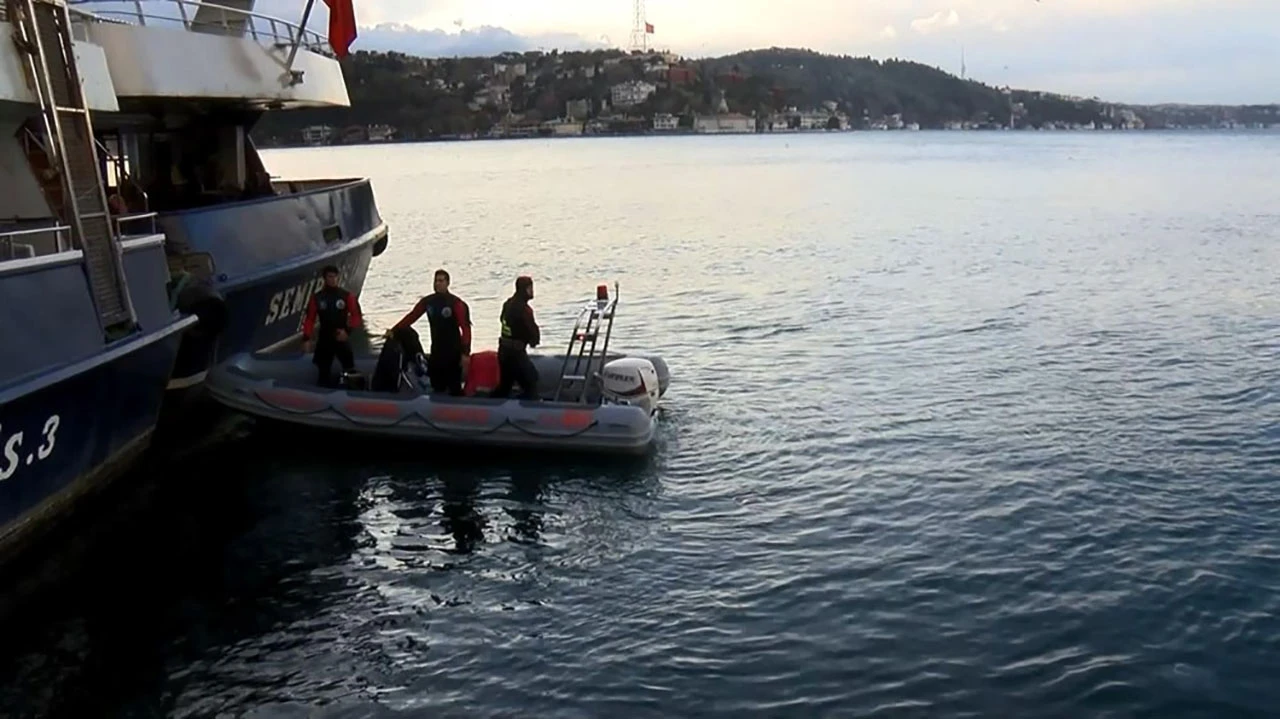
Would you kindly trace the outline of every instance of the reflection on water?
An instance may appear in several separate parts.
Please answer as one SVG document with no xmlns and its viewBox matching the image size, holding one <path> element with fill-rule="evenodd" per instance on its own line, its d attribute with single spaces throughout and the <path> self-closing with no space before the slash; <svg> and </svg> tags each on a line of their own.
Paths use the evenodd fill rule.
<svg viewBox="0 0 1280 719">
<path fill-rule="evenodd" d="M 105 523 L 61 548 L 64 557 L 75 560 L 59 580 L 59 600 L 8 619 L 32 630 L 22 636 L 10 630 L 3 672 L 15 680 L 0 686 L 0 703 L 33 716 L 87 716 L 108 701 L 132 707 L 131 696 L 159 674 L 182 688 L 185 715 L 270 701 L 283 688 L 364 695 L 371 681 L 358 669 L 374 657 L 391 667 L 427 649 L 428 608 L 473 605 L 450 572 L 472 576 L 491 571 L 485 562 L 512 558 L 499 546 L 545 547 L 546 516 L 561 492 L 599 502 L 621 501 L 653 478 L 650 459 L 606 460 L 597 469 L 576 459 L 461 457 L 447 449 L 433 448 L 429 460 L 416 445 L 359 440 L 326 445 L 286 427 L 263 426 L 247 437 L 232 438 L 202 454 L 148 467 L 130 491 L 129 519 Z M 364 605 L 369 616 L 353 620 L 342 606 Z M 60 648 L 81 647 L 70 656 Z"/>
<path fill-rule="evenodd" d="M 442 528 L 453 536 L 455 546 L 454 551 L 461 554 L 470 554 L 476 544 L 484 543 L 484 531 L 487 523 L 483 512 L 477 510 L 478 489 L 479 481 L 473 477 L 451 476 L 447 473 L 443 472 L 438 476 L 443 485 L 441 500 Z"/>
<path fill-rule="evenodd" d="M 542 516 L 545 510 L 540 506 L 543 488 L 543 480 L 539 473 L 521 469 L 513 469 L 510 478 L 509 490 L 506 495 L 503 510 L 512 520 L 510 537 L 514 541 L 531 544 L 540 544 L 540 533 L 543 527 Z"/>
</svg>

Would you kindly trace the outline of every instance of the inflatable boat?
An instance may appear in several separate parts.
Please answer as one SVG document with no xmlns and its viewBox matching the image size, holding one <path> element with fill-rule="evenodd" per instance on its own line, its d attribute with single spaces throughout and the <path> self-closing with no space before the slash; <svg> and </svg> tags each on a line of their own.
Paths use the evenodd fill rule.
<svg viewBox="0 0 1280 719">
<path fill-rule="evenodd" d="M 411 328 L 388 340 L 379 354 L 356 354 L 354 371 L 347 373 L 337 387 L 319 387 L 311 354 L 238 354 L 209 372 L 207 385 L 212 396 L 230 409 L 260 418 L 349 433 L 486 447 L 643 454 L 649 449 L 655 434 L 660 400 L 669 387 L 670 371 L 661 356 L 614 353 L 604 349 L 574 352 L 572 339 L 567 353 L 558 355 L 529 353 L 539 377 L 536 400 L 489 397 L 498 379 L 497 352 L 473 352 L 462 397 L 430 392 L 427 358 Z M 592 335 L 575 324 L 574 337 L 580 342 Z M 612 323 L 611 310 L 605 317 Z"/>
</svg>

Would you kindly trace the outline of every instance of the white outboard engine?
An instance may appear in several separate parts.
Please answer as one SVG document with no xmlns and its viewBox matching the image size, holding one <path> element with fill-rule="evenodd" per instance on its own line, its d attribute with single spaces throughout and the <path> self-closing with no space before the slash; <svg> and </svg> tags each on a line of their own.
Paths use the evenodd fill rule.
<svg viewBox="0 0 1280 719">
<path fill-rule="evenodd" d="M 659 398 L 659 378 L 654 365 L 647 359 L 636 357 L 625 357 L 608 362 L 601 371 L 602 391 L 602 404 L 621 404 L 641 407 L 650 417 L 656 412 Z"/>
</svg>

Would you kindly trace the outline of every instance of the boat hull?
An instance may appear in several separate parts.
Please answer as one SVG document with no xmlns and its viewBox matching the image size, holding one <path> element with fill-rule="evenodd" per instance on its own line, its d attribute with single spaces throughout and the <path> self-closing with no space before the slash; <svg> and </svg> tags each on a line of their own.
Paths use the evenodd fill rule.
<svg viewBox="0 0 1280 719">
<path fill-rule="evenodd" d="M 298 340 L 308 298 L 322 285 L 321 270 L 331 264 L 339 268 L 341 284 L 359 297 L 373 257 L 384 251 L 389 230 L 379 215 L 369 181 L 354 181 L 245 202 L 162 215 L 160 221 L 172 248 L 171 253 L 180 263 L 205 263 L 205 279 L 225 304 L 225 324 L 210 347 L 193 344 L 185 349 L 170 386 L 175 404 L 188 402 L 202 393 L 201 386 L 210 367 L 240 353 L 274 350 Z"/>
<path fill-rule="evenodd" d="M 295 425 L 359 435 L 486 448 L 527 449 L 633 455 L 647 454 L 654 440 L 659 416 L 635 405 L 469 397 L 424 394 L 404 387 L 396 393 L 321 388 L 315 385 L 316 369 L 307 355 L 269 356 L 244 354 L 212 369 L 207 384 L 211 395 L 224 406 L 255 417 Z M 541 392 L 545 397 L 554 392 L 564 357 L 530 354 L 539 371 Z M 362 355 L 356 359 L 357 369 L 369 377 L 376 371 L 377 358 Z M 664 392 L 670 378 L 660 358 L 646 357 L 661 368 L 660 383 Z M 609 360 L 624 356 L 611 354 Z"/>
<path fill-rule="evenodd" d="M 77 500 L 117 478 L 148 445 L 161 408 L 165 387 L 184 331 L 195 322 L 193 318 L 176 322 L 150 334 L 122 340 L 100 354 L 11 387 L 0 393 L 0 555 L 9 555 L 39 530 L 45 529 Z"/>
<path fill-rule="evenodd" d="M 121 241 L 123 266 L 139 329 L 133 335 L 106 342 L 87 280 L 82 252 L 72 251 L 0 263 L 0 325 L 9 341 L 0 344 L 0 554 L 7 556 L 78 496 L 114 477 L 129 465 L 128 460 L 148 446 L 181 340 L 199 321 L 194 317 L 178 317 L 171 309 L 166 287 L 168 274 L 162 236 L 156 235 Z"/>
</svg>

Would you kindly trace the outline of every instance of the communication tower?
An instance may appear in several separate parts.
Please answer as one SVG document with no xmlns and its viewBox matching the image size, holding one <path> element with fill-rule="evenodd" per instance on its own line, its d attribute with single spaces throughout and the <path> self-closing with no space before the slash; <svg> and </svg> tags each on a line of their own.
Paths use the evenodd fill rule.
<svg viewBox="0 0 1280 719">
<path fill-rule="evenodd" d="M 643 52 L 647 52 L 647 42 L 648 26 L 646 18 L 645 5 L 645 0 L 633 0 L 633 24 L 630 41 L 630 51 L 639 50 Z"/>
</svg>

